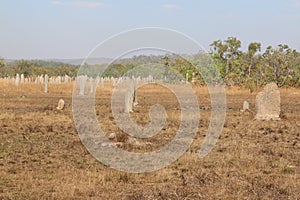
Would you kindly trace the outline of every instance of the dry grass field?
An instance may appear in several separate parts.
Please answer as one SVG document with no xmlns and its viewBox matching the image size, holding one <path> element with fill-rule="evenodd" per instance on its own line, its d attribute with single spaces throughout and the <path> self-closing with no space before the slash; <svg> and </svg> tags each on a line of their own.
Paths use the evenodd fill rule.
<svg viewBox="0 0 300 200">
<path fill-rule="evenodd" d="M 137 199 L 283 199 L 300 199 L 300 90 L 292 89 L 281 89 L 281 105 L 284 115 L 282 121 L 255 121 L 252 113 L 246 112 L 240 112 L 244 100 L 250 101 L 250 106 L 254 111 L 256 90 L 252 95 L 248 91 L 235 88 L 227 89 L 227 96 L 228 108 L 225 126 L 219 140 L 211 153 L 206 157 L 200 160 L 197 155 L 208 128 L 210 113 L 210 109 L 201 109 L 201 119 L 196 138 L 189 150 L 175 162 L 166 168 L 151 173 L 133 174 L 118 171 L 103 165 L 90 155 L 82 144 L 73 123 L 72 106 L 72 98 L 73 84 L 49 85 L 49 93 L 43 93 L 43 85 L 27 84 L 16 86 L 1 80 L 0 85 L 0 199 Z M 169 91 L 156 85 L 149 85 L 137 90 L 139 104 L 132 115 L 136 123 L 144 125 L 149 122 L 148 110 L 151 105 L 159 102 L 166 108 L 168 119 L 164 128 L 157 136 L 147 140 L 149 145 L 136 146 L 129 143 L 129 139 L 114 123 L 110 107 L 111 86 L 97 89 L 96 104 L 96 112 L 100 120 L 100 127 L 108 134 L 115 132 L 117 136 L 113 142 L 123 142 L 123 148 L 129 151 L 150 151 L 161 147 L 170 141 L 175 134 L 180 123 L 179 118 L 180 112 L 178 103 L 174 95 Z M 201 107 L 210 107 L 210 100 L 206 88 L 194 86 Z M 56 110 L 57 103 L 60 98 L 65 99 L 66 107 L 63 111 Z"/>
</svg>

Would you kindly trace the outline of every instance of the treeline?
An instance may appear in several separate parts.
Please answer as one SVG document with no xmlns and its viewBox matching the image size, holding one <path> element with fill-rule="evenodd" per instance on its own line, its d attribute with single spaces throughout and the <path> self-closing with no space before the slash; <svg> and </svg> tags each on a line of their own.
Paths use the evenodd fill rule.
<svg viewBox="0 0 300 200">
<path fill-rule="evenodd" d="M 87 63 L 82 66 L 78 72 L 79 66 L 57 62 L 45 61 L 29 61 L 23 60 L 11 63 L 5 63 L 3 59 L 0 62 L 0 77 L 14 76 L 18 73 L 27 76 L 35 76 L 43 74 L 47 74 L 50 76 L 59 76 L 67 75 L 73 77 L 83 72 L 90 76 L 96 76 L 100 74 L 104 77 L 117 77 L 125 75 L 138 66 L 142 66 L 150 63 L 154 64 L 151 70 L 151 75 L 156 78 L 162 78 L 165 76 L 170 76 L 172 69 L 180 73 L 184 77 L 197 82 L 200 84 L 205 84 L 204 77 L 211 77 L 205 81 L 219 82 L 221 80 L 229 86 L 238 86 L 253 89 L 260 87 L 270 82 L 274 82 L 281 87 L 300 87 L 300 53 L 286 45 L 281 44 L 275 47 L 269 46 L 262 52 L 262 45 L 258 42 L 253 42 L 249 44 L 246 51 L 241 51 L 241 41 L 234 37 L 229 37 L 225 40 L 216 40 L 211 45 L 211 49 L 209 53 L 200 52 L 192 57 L 194 59 L 187 61 L 183 57 L 189 56 L 168 55 L 141 55 L 114 61 L 107 69 L 105 64 L 97 65 L 90 65 Z M 135 75 L 144 76 L 150 71 L 145 68 L 141 68 L 141 70 L 135 70 Z M 214 79 L 214 71 L 218 71 L 221 76 L 220 80 Z M 156 63 L 164 68 L 155 67 Z"/>
<path fill-rule="evenodd" d="M 47 74 L 50 76 L 62 76 L 67 75 L 71 77 L 73 77 L 77 75 L 77 73 L 79 66 L 71 65 L 63 63 L 47 61 L 38 61 L 40 60 L 32 61 L 28 61 L 24 60 L 16 61 L 10 63 L 6 63 L 2 58 L 0 61 L 0 77 L 12 77 L 16 76 L 17 72 L 19 74 L 24 74 L 25 77 L 34 77 L 43 74 Z"/>
<path fill-rule="evenodd" d="M 261 43 L 257 42 L 253 42 L 248 45 L 247 51 L 244 52 L 240 50 L 241 46 L 241 41 L 234 37 L 230 37 L 223 41 L 219 40 L 215 41 L 211 44 L 211 49 L 210 54 L 212 59 L 217 66 L 221 74 L 223 79 L 227 85 L 235 85 L 250 88 L 250 89 L 259 87 L 271 82 L 275 82 L 279 87 L 300 87 L 300 53 L 286 45 L 279 44 L 277 47 L 268 46 L 264 52 L 262 52 Z"/>
</svg>

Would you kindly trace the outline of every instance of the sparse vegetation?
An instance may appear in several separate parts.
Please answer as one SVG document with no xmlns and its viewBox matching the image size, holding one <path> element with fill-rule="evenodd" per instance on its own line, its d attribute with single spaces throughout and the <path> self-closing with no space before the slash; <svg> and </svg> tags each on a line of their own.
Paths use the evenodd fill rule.
<svg viewBox="0 0 300 200">
<path fill-rule="evenodd" d="M 300 167 L 299 163 L 300 149 L 299 89 L 281 89 L 282 107 L 288 118 L 280 121 L 254 121 L 251 113 L 240 113 L 239 111 L 245 99 L 249 101 L 251 107 L 254 106 L 255 94 L 250 95 L 248 91 L 233 87 L 227 90 L 228 108 L 226 123 L 220 138 L 213 150 L 208 156 L 200 160 L 197 154 L 209 125 L 210 110 L 202 110 L 200 124 L 195 141 L 186 153 L 174 163 L 164 169 L 150 173 L 140 174 L 128 174 L 114 170 L 102 164 L 90 155 L 82 144 L 73 123 L 72 110 L 71 104 L 73 84 L 50 85 L 49 91 L 46 95 L 38 84 L 22 84 L 17 87 L 12 85 L 7 85 L 4 80 L 0 80 L 0 199 L 105 199 L 237 199 L 297 199 L 300 195 Z M 125 145 L 121 147 L 128 151 L 153 151 L 160 148 L 171 140 L 179 126 L 180 116 L 179 105 L 172 93 L 156 85 L 149 85 L 138 89 L 139 105 L 131 116 L 137 124 L 149 124 L 149 107 L 158 102 L 164 106 L 168 115 L 166 126 L 156 137 L 147 140 L 151 145 L 145 149 L 132 145 Z M 124 142 L 128 140 L 114 122 L 110 107 L 110 97 L 113 87 L 106 82 L 106 88 L 97 88 L 96 103 L 96 111 L 99 118 L 100 127 L 108 134 L 115 132 L 117 142 Z M 206 88 L 198 86 L 193 86 L 201 105 L 210 106 L 210 99 Z M 67 106 L 61 113 L 56 110 L 57 101 L 63 97 Z M 19 98 L 25 91 L 27 97 Z"/>
</svg>

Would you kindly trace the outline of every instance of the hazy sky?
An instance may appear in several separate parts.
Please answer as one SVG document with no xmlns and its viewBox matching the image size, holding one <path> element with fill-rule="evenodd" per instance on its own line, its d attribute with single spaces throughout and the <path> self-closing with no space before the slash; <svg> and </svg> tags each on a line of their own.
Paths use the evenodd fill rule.
<svg viewBox="0 0 300 200">
<path fill-rule="evenodd" d="M 184 0 L 114 0 L 110 1 L 104 0 L 97 1 L 93 0 L 9 0 L 2 0 L 0 6 L 0 56 L 6 58 L 81 58 L 86 56 L 93 47 L 110 36 L 125 30 L 142 27 L 163 27 L 173 29 L 184 33 L 195 39 L 208 49 L 211 42 L 218 39 L 225 39 L 229 36 L 235 36 L 242 41 L 244 49 L 252 41 L 257 41 L 262 43 L 265 48 L 269 44 L 274 46 L 280 43 L 286 44 L 300 51 L 300 0 Z"/>
</svg>

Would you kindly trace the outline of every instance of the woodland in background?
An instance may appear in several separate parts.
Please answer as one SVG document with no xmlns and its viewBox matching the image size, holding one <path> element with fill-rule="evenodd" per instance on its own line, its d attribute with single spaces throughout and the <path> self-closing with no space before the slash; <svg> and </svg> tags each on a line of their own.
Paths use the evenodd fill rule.
<svg viewBox="0 0 300 200">
<path fill-rule="evenodd" d="M 167 55 L 163 56 L 151 55 L 147 56 L 145 55 L 135 56 L 132 58 L 127 58 L 113 62 L 103 73 L 102 76 L 112 76 L 116 77 L 124 75 L 130 70 L 137 66 L 147 63 L 158 63 L 166 66 L 164 71 L 154 69 L 154 75 L 168 75 L 171 68 L 179 72 L 184 78 L 188 72 L 188 79 L 192 80 L 193 71 L 196 74 L 194 78 L 199 84 L 205 84 L 201 75 L 205 76 L 210 73 L 207 67 L 209 55 L 213 62 L 210 66 L 219 71 L 222 80 L 229 86 L 238 86 L 253 89 L 260 87 L 271 82 L 275 82 L 280 87 L 300 87 L 300 53 L 286 45 L 281 44 L 275 47 L 268 46 L 263 53 L 261 43 L 255 42 L 250 43 L 246 51 L 241 51 L 241 41 L 234 37 L 229 37 L 225 40 L 219 40 L 212 42 L 209 54 L 201 52 L 194 56 L 195 60 L 190 62 L 177 55 Z M 79 65 L 73 65 L 59 62 L 36 60 L 23 60 L 6 63 L 4 59 L 0 59 L 0 77 L 13 77 L 17 73 L 22 74 L 26 77 L 30 76 L 33 77 L 43 74 L 47 74 L 50 76 L 60 76 L 67 75 L 73 77 L 78 74 Z M 106 65 L 89 65 L 86 63 L 83 67 L 89 67 L 91 76 L 98 74 L 104 69 Z M 206 80 L 206 82 L 218 82 L 221 80 Z M 196 68 L 200 69 L 200 74 Z M 141 76 L 144 74 L 141 72 Z"/>
</svg>

